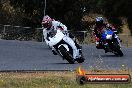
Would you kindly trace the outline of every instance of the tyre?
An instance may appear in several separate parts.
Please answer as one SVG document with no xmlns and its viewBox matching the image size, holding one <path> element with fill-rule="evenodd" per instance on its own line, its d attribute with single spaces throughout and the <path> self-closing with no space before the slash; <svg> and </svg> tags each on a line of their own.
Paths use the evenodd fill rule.
<svg viewBox="0 0 132 88">
<path fill-rule="evenodd" d="M 123 52 L 121 51 L 120 47 L 116 42 L 113 46 L 115 47 L 113 47 L 114 51 L 115 56 L 116 55 L 123 56 Z"/>
<path fill-rule="evenodd" d="M 60 46 L 58 50 L 59 50 L 60 53 L 63 57 L 65 59 L 71 64 L 74 64 L 75 61 L 74 60 L 72 57 L 72 55 L 68 52 L 67 51 L 64 46 Z"/>
<path fill-rule="evenodd" d="M 123 56 L 123 52 L 119 49 L 118 48 L 117 53 L 114 54 L 117 55 L 118 55 L 122 57 Z"/>
<path fill-rule="evenodd" d="M 81 57 L 77 59 L 78 64 L 79 63 L 83 63 L 85 59 L 82 57 Z"/>
<path fill-rule="evenodd" d="M 123 56 L 124 55 L 122 51 L 120 49 L 119 54 L 121 56 Z"/>
</svg>

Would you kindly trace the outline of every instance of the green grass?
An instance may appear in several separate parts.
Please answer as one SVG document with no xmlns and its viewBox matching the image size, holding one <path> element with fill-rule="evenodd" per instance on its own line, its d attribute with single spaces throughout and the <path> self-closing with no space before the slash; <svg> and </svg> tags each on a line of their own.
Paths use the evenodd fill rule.
<svg viewBox="0 0 132 88">
<path fill-rule="evenodd" d="M 128 84 L 89 84 L 81 85 L 77 84 L 76 80 L 76 76 L 75 72 L 46 72 L 42 73 L 0 73 L 0 88 L 132 88 L 132 83 Z"/>
</svg>

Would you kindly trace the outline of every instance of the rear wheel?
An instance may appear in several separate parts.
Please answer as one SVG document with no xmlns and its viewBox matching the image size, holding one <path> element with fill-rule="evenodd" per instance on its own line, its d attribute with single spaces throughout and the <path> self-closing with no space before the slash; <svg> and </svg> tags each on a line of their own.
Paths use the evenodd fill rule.
<svg viewBox="0 0 132 88">
<path fill-rule="evenodd" d="M 84 58 L 82 57 L 81 57 L 77 59 L 78 64 L 79 63 L 83 63 L 84 62 Z"/>
<path fill-rule="evenodd" d="M 64 58 L 71 64 L 74 64 L 75 61 L 74 60 L 72 57 L 72 55 L 68 52 L 67 51 L 64 46 L 60 46 L 58 50 L 59 50 L 59 51 L 63 57 Z"/>
</svg>

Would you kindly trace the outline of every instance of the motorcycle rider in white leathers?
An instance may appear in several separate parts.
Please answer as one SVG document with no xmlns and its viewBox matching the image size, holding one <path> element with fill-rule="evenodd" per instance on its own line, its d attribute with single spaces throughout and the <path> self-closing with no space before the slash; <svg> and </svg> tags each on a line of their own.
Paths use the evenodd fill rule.
<svg viewBox="0 0 132 88">
<path fill-rule="evenodd" d="M 49 34 L 50 36 L 52 32 L 56 30 L 60 30 L 67 36 L 63 38 L 64 41 L 72 47 L 73 51 L 73 58 L 76 59 L 80 56 L 77 56 L 79 52 L 74 41 L 68 36 L 68 31 L 66 26 L 60 22 L 58 21 L 54 21 L 56 20 L 52 19 L 47 15 L 45 16 L 44 16 L 42 21 L 43 33 L 45 41 L 50 41 L 49 36 Z M 53 48 L 52 49 L 53 54 L 55 54 L 54 48 L 51 46 L 49 46 Z"/>
</svg>

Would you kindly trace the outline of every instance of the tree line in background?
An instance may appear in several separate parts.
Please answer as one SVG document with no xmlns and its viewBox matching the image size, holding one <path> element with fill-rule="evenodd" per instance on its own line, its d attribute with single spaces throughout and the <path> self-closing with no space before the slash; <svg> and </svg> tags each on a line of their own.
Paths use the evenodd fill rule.
<svg viewBox="0 0 132 88">
<path fill-rule="evenodd" d="M 121 29 L 122 24 L 123 26 L 122 20 L 121 18 L 123 17 L 127 19 L 128 25 L 131 32 L 132 34 L 132 11 L 131 9 L 132 5 L 132 1 L 130 0 L 46 0 L 47 1 L 46 5 L 46 14 L 47 14 L 56 20 L 58 20 L 67 25 L 70 30 L 84 30 L 89 29 L 89 26 L 87 26 L 91 23 L 82 21 L 83 16 L 86 15 L 93 13 L 101 14 L 105 16 L 108 20 L 110 23 L 114 24 L 117 28 Z M 25 26 L 30 26 L 34 28 L 37 27 L 41 27 L 41 22 L 44 14 L 44 10 L 45 0 L 4 0 L 0 0 L 0 23 L 3 24 L 9 24 Z"/>
</svg>

